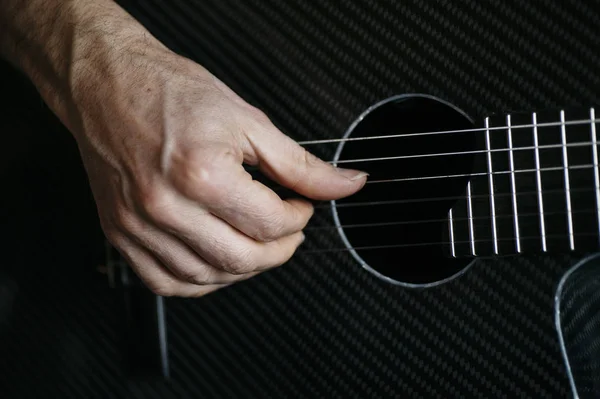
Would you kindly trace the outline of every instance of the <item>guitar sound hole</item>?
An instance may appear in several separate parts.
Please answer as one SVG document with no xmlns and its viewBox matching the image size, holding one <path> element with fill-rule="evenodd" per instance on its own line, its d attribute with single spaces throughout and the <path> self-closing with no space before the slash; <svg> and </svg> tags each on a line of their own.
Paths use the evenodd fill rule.
<svg viewBox="0 0 600 399">
<path fill-rule="evenodd" d="M 352 138 L 402 134 L 402 137 L 340 142 L 335 159 L 338 166 L 366 170 L 370 175 L 368 184 L 357 194 L 345 199 L 331 202 L 335 221 L 343 241 L 354 257 L 364 268 L 391 283 L 413 286 L 428 286 L 440 284 L 459 275 L 471 265 L 472 259 L 454 259 L 449 252 L 448 215 L 450 209 L 460 196 L 464 198 L 468 177 L 378 182 L 385 180 L 410 179 L 429 176 L 468 175 L 472 171 L 473 154 L 423 157 L 419 154 L 431 154 L 471 152 L 475 147 L 475 134 L 471 132 L 427 135 L 417 133 L 472 129 L 474 124 L 465 113 L 447 103 L 433 97 L 422 95 L 405 95 L 390 98 L 370 108 L 351 126 L 345 137 Z M 404 157 L 399 159 L 362 161 L 350 161 L 389 157 Z"/>
</svg>

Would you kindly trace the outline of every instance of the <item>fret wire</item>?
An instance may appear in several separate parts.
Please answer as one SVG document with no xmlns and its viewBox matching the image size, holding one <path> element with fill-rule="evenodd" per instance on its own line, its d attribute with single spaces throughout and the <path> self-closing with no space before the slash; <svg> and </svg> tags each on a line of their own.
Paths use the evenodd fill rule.
<svg viewBox="0 0 600 399">
<path fill-rule="evenodd" d="M 453 213 L 451 208 L 449 211 L 449 231 L 450 241 L 451 251 L 452 257 L 456 257 L 455 244 L 454 234 L 453 219 Z"/>
<path fill-rule="evenodd" d="M 600 178 L 598 168 L 594 168 L 594 176 L 596 192 L 596 202 L 597 216 L 599 232 L 600 232 Z M 592 145 L 593 162 L 598 165 L 597 135 L 596 137 L 596 126 L 595 122 L 590 122 Z M 590 111 L 590 115 L 595 118 L 595 109 L 591 107 Z M 591 121 L 595 121 L 592 118 Z"/>
<path fill-rule="evenodd" d="M 409 134 L 405 133 L 388 135 L 370 136 L 364 137 L 350 137 L 334 139 L 328 139 L 304 141 L 298 141 L 297 144 L 302 145 L 309 145 L 333 143 L 338 143 L 356 141 L 386 139 L 423 136 L 430 135 L 455 134 L 459 133 L 480 132 L 484 132 L 486 128 L 474 128 L 470 129 L 465 129 L 441 131 L 410 133 Z M 588 124 L 592 121 L 585 119 L 587 120 L 577 120 L 565 122 L 566 125 L 573 125 Z M 538 124 L 538 127 L 543 127 L 560 126 L 562 123 L 550 122 Z M 531 128 L 534 126 L 530 124 L 526 124 L 524 125 L 514 125 L 512 129 Z M 498 127 L 493 127 L 489 130 L 502 130 L 506 129 L 506 126 L 502 126 Z"/>
<path fill-rule="evenodd" d="M 490 202 L 491 220 L 492 226 L 492 230 L 494 253 L 498 255 L 499 251 L 497 237 L 496 215 L 495 206 L 495 202 L 493 170 L 492 166 L 491 145 L 490 140 L 489 121 L 489 117 L 485 117 L 486 137 L 487 161 L 487 165 L 489 176 L 488 183 L 489 181 Z"/>
<path fill-rule="evenodd" d="M 511 116 L 508 114 L 506 118 L 508 129 L 509 160 L 510 173 L 511 187 L 512 199 L 513 213 L 514 217 L 513 219 L 515 232 L 516 246 L 517 253 L 521 253 L 520 232 L 518 216 L 518 210 L 516 190 L 516 183 L 515 174 L 514 159 L 512 139 Z"/>
<path fill-rule="evenodd" d="M 536 178 L 537 190 L 537 194 L 539 210 L 540 224 L 540 229 L 542 244 L 542 248 L 543 252 L 547 252 L 547 244 L 545 226 L 545 221 L 543 201 L 542 184 L 540 165 L 540 156 L 538 135 L 537 122 L 537 114 L 533 112 L 532 117 L 532 121 L 534 125 L 533 131 L 535 151 Z"/>
<path fill-rule="evenodd" d="M 566 194 L 567 214 L 568 225 L 570 242 L 570 246 L 571 250 L 574 250 L 574 234 L 572 212 L 571 203 L 570 186 L 569 169 L 568 156 L 566 144 L 566 127 L 564 123 L 565 121 L 565 114 L 563 110 L 560 111 L 561 129 L 561 138 L 563 146 L 563 150 L 562 152 L 563 156 L 564 174 Z"/>
<path fill-rule="evenodd" d="M 475 235 L 473 217 L 472 201 L 471 192 L 471 182 L 469 181 L 467 185 L 467 200 L 468 206 L 469 228 L 469 234 L 470 238 L 471 248 L 472 255 L 476 255 L 475 240 Z"/>
</svg>

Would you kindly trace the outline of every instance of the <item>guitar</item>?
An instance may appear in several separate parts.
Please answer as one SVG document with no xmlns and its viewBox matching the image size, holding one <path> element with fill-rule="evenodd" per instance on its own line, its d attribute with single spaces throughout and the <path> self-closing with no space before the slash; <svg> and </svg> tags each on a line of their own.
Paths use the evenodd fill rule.
<svg viewBox="0 0 600 399">
<path fill-rule="evenodd" d="M 335 146 L 332 164 L 365 170 L 370 174 L 368 182 L 360 192 L 346 199 L 316 204 L 317 216 L 305 229 L 308 244 L 300 248 L 298 253 L 347 252 L 366 270 L 388 283 L 409 288 L 430 288 L 451 281 L 467 272 L 475 259 L 542 253 L 589 252 L 598 250 L 600 235 L 600 189 L 598 163 L 597 121 L 594 108 L 521 113 L 491 116 L 477 123 L 458 107 L 438 98 L 422 94 L 407 94 L 390 97 L 371 106 L 356 119 L 341 138 L 298 142 L 304 146 Z M 144 331 L 152 331 L 147 341 L 131 343 L 130 348 L 137 349 L 138 367 L 147 368 L 165 376 L 169 374 L 163 300 L 130 283 L 136 278 L 121 267 L 117 285 L 130 295 L 124 296 L 128 317 L 129 332 L 138 337 Z M 337 231 L 340 241 L 327 246 L 311 245 L 310 235 L 325 229 Z M 265 180 L 252 168 L 248 169 L 256 177 L 286 198 L 294 194 Z M 420 259 L 420 262 L 405 262 L 406 259 Z M 147 309 L 140 314 L 134 309 Z"/>
<path fill-rule="evenodd" d="M 535 112 L 490 116 L 477 123 L 455 105 L 428 95 L 411 94 L 391 97 L 370 107 L 353 123 L 341 139 L 302 142 L 304 146 L 321 145 L 337 145 L 333 164 L 365 170 L 371 174 L 364 190 L 349 198 L 331 202 L 332 222 L 318 227 L 309 226 L 307 230 L 329 227 L 338 231 L 343 245 L 339 248 L 313 249 L 313 251 L 349 251 L 355 260 L 367 270 L 388 282 L 409 287 L 428 287 L 449 281 L 466 271 L 475 258 L 541 253 L 586 252 L 597 250 L 600 237 L 600 192 L 595 108 Z M 398 260 L 410 258 L 423 260 L 405 266 Z"/>
<path fill-rule="evenodd" d="M 120 1 L 168 46 L 205 66 L 248 101 L 267 112 L 276 125 L 314 153 L 334 164 L 370 171 L 369 182 L 359 194 L 337 202 L 315 203 L 316 213 L 306 230 L 307 239 L 289 265 L 197 301 L 170 301 L 167 348 L 162 300 L 135 288 L 130 293 L 134 339 L 138 331 L 156 344 L 150 347 L 137 340 L 141 366 L 154 365 L 156 374 L 165 374 L 167 361 L 173 362 L 173 385 L 180 395 L 201 393 L 218 397 L 562 397 L 569 387 L 553 321 L 553 297 L 560 279 L 578 253 L 597 251 L 597 209 L 594 159 L 591 108 L 598 100 L 598 2 L 567 2 L 271 1 L 158 1 Z M 395 97 L 391 95 L 414 92 L 435 94 Z M 561 109 L 568 104 L 582 104 L 579 110 Z M 147 328 L 138 320 L 146 314 Z"/>
</svg>

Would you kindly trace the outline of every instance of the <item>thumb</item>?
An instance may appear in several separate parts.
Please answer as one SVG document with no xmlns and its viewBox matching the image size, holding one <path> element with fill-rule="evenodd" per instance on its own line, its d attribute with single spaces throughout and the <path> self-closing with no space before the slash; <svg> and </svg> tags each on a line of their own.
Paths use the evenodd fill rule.
<svg viewBox="0 0 600 399">
<path fill-rule="evenodd" d="M 360 190 L 365 185 L 368 174 L 358 170 L 338 168 L 320 159 L 272 126 L 266 129 L 261 129 L 259 133 L 247 135 L 253 152 L 250 156 L 257 162 L 260 170 L 271 179 L 283 186 L 311 199 L 318 200 L 333 200 L 343 198 L 353 194 Z"/>
</svg>

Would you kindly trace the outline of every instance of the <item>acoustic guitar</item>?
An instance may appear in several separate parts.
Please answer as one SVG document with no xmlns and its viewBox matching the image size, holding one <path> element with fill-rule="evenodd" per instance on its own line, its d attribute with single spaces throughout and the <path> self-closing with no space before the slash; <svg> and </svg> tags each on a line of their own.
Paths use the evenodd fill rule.
<svg viewBox="0 0 600 399">
<path fill-rule="evenodd" d="M 15 223 L 24 231 L 54 220 L 71 238 L 49 233 L 15 254 L 14 270 L 6 273 L 20 290 L 0 345 L 0 374 L 7 376 L 0 393 L 6 397 L 173 398 L 524 398 L 599 397 L 597 280 L 599 232 L 598 127 L 600 96 L 600 1 L 591 1 L 245 0 L 118 0 L 120 4 L 171 49 L 203 65 L 247 101 L 263 110 L 279 129 L 319 157 L 335 165 L 363 169 L 371 173 L 363 190 L 340 201 L 315 203 L 315 215 L 306 229 L 306 240 L 288 264 L 197 300 L 155 297 L 141 285 L 111 248 L 107 248 L 110 284 L 101 273 L 80 274 L 95 267 L 83 245 L 83 213 L 69 210 L 81 204 L 86 182 L 80 166 L 56 166 L 64 157 L 44 148 L 44 165 L 16 182 L 38 180 L 44 173 L 61 175 L 46 184 L 31 184 L 49 191 L 20 201 L 40 213 L 39 198 L 55 198 L 49 215 Z M 248 167 L 249 172 L 284 197 L 298 195 L 278 187 Z M 62 136 L 44 123 L 40 129 L 48 142 Z M 59 181 L 78 169 L 80 186 Z M 43 254 L 43 260 L 24 262 L 35 250 Z M 68 243 L 69 250 L 49 255 L 60 243 Z M 41 120 L 31 113 L 22 123 Z"/>
<path fill-rule="evenodd" d="M 306 228 L 307 234 L 325 230 L 336 231 L 343 246 L 315 246 L 300 249 L 297 254 L 349 252 L 357 264 L 384 282 L 411 289 L 427 289 L 449 282 L 466 274 L 476 259 L 510 257 L 531 254 L 587 253 L 598 251 L 600 240 L 600 172 L 598 166 L 597 120 L 595 107 L 527 112 L 489 116 L 478 122 L 456 106 L 433 96 L 421 94 L 404 94 L 390 97 L 371 106 L 356 119 L 341 138 L 299 142 L 304 147 L 334 145 L 335 151 L 331 163 L 367 171 L 370 176 L 364 189 L 347 199 L 315 204 L 321 215 Z M 138 332 L 132 336 L 147 338 L 131 342 L 132 357 L 147 359 L 136 366 L 169 376 L 164 301 L 146 291 L 122 262 L 119 288 L 137 287 L 125 299 L 128 329 Z M 249 171 L 284 197 L 293 196 L 291 192 L 271 183 L 250 166 Z M 586 269 L 595 256 L 576 264 L 576 268 Z M 557 318 L 557 339 L 562 338 L 561 319 Z M 600 278 L 600 268 L 597 276 L 588 272 L 589 278 Z M 578 286 L 571 284 L 570 290 L 578 293 Z M 564 347 L 565 362 L 569 365 L 568 353 Z M 557 313 L 562 304 L 557 300 Z"/>
<path fill-rule="evenodd" d="M 339 250 L 347 250 L 360 265 L 385 281 L 409 287 L 427 287 L 445 282 L 463 273 L 475 258 L 547 253 L 575 252 L 584 253 L 597 250 L 600 242 L 600 189 L 595 108 L 565 109 L 489 116 L 478 122 L 452 104 L 428 95 L 405 94 L 391 97 L 370 107 L 351 125 L 343 138 L 302 142 L 306 146 L 335 144 L 334 164 L 367 171 L 370 176 L 365 188 L 353 197 L 330 203 L 333 223 L 329 226 L 312 226 L 307 229 L 332 228 L 338 232 L 344 244 Z M 400 259 L 421 259 L 411 265 L 400 267 Z M 325 248 L 326 252 L 339 248 Z"/>
</svg>

